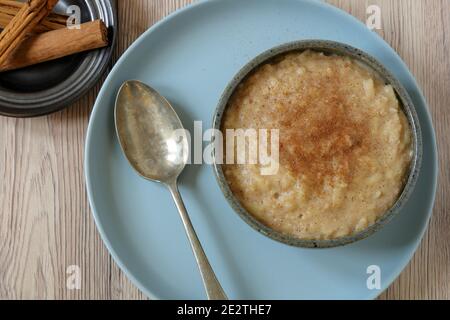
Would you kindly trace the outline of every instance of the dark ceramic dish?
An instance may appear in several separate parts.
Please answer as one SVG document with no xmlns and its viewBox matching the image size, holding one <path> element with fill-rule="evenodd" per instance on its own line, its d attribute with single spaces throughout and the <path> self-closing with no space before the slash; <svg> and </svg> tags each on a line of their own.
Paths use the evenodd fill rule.
<svg viewBox="0 0 450 320">
<path fill-rule="evenodd" d="M 28 117 L 44 115 L 61 109 L 73 103 L 96 83 L 105 71 L 109 63 L 116 39 L 116 0 L 60 0 L 54 11 L 65 14 L 68 7 L 75 4 L 81 8 L 81 21 L 85 22 L 97 19 L 102 19 L 108 28 L 109 46 L 105 48 L 75 55 L 17 70 L 0 73 L 0 115 L 23 117 Z"/>
<path fill-rule="evenodd" d="M 236 88 L 254 69 L 285 53 L 295 51 L 315 50 L 329 54 L 335 54 L 349 56 L 357 60 L 372 69 L 388 84 L 392 85 L 397 95 L 412 131 L 413 151 L 413 158 L 410 166 L 409 175 L 404 188 L 397 201 L 377 222 L 361 232 L 350 236 L 329 240 L 304 240 L 278 232 L 263 224 L 246 211 L 231 191 L 223 173 L 222 165 L 214 162 L 214 168 L 217 180 L 226 198 L 232 207 L 246 223 L 265 236 L 289 245 L 310 248 L 324 248 L 340 246 L 355 242 L 371 235 L 383 227 L 399 212 L 410 196 L 415 186 L 421 165 L 422 155 L 422 139 L 420 126 L 414 106 L 406 90 L 394 76 L 374 58 L 362 51 L 345 44 L 330 41 L 314 40 L 308 40 L 290 43 L 276 47 L 263 53 L 244 66 L 228 85 L 220 100 L 213 119 L 213 129 L 221 130 L 222 117 L 230 99 Z M 216 154 L 213 152 L 214 160 Z"/>
</svg>

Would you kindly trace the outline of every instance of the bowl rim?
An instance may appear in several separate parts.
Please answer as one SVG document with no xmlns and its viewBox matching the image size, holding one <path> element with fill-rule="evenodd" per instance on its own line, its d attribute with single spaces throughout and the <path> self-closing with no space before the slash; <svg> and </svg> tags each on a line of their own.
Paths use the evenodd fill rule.
<svg viewBox="0 0 450 320">
<path fill-rule="evenodd" d="M 265 225 L 248 212 L 240 203 L 231 190 L 223 172 L 223 165 L 216 162 L 216 152 L 213 145 L 212 154 L 214 174 L 221 190 L 231 207 L 243 220 L 255 230 L 273 240 L 292 246 L 306 248 L 328 248 L 342 246 L 364 239 L 377 232 L 395 217 L 400 211 L 411 195 L 417 182 L 422 162 L 423 148 L 422 133 L 418 116 L 414 104 L 407 91 L 395 76 L 375 58 L 363 51 L 347 44 L 335 41 L 311 39 L 295 41 L 282 44 L 265 51 L 254 58 L 243 67 L 238 72 L 227 85 L 214 112 L 212 143 L 215 139 L 214 130 L 220 130 L 224 113 L 228 105 L 229 100 L 237 87 L 253 71 L 263 64 L 268 62 L 276 57 L 290 52 L 311 50 L 350 57 L 359 61 L 373 70 L 388 84 L 392 85 L 411 128 L 413 147 L 413 155 L 409 170 L 409 176 L 405 183 L 403 190 L 391 208 L 373 224 L 367 228 L 353 235 L 332 239 L 323 240 L 315 239 L 308 240 L 295 237 L 275 230 Z"/>
</svg>

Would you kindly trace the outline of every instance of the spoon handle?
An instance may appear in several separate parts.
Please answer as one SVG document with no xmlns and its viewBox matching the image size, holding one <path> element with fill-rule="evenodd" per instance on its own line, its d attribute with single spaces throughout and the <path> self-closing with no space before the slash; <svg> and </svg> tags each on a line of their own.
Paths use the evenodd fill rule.
<svg viewBox="0 0 450 320">
<path fill-rule="evenodd" d="M 206 292 L 209 300 L 226 300 L 228 299 L 219 282 L 216 277 L 214 272 L 208 260 L 199 240 L 193 227 L 178 189 L 177 183 L 176 181 L 168 185 L 179 212 L 185 228 L 190 244 L 195 256 L 201 275 Z"/>
</svg>

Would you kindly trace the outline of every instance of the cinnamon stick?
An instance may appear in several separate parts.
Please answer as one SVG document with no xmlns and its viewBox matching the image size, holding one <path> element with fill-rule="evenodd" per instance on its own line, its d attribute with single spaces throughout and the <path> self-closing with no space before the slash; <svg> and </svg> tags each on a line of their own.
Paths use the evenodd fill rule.
<svg viewBox="0 0 450 320">
<path fill-rule="evenodd" d="M 0 72 L 16 69 L 52 60 L 77 53 L 93 49 L 104 47 L 108 45 L 107 33 L 107 29 L 102 20 L 96 20 L 91 22 L 81 24 L 79 29 L 62 29 L 31 36 L 25 40 L 10 57 L 0 64 Z"/>
<path fill-rule="evenodd" d="M 5 28 L 8 24 L 25 4 L 21 2 L 10 0 L 0 0 L 0 29 Z M 67 16 L 54 13 L 50 13 L 48 17 L 45 18 L 33 29 L 33 33 L 39 33 L 59 29 L 66 27 L 67 23 Z"/>
<path fill-rule="evenodd" d="M 49 15 L 58 1 L 59 0 L 28 0 L 22 7 L 10 22 L 3 30 L 0 34 L 0 65 L 4 63 L 12 52 L 21 44 L 27 34 L 33 30 L 43 19 Z"/>
</svg>

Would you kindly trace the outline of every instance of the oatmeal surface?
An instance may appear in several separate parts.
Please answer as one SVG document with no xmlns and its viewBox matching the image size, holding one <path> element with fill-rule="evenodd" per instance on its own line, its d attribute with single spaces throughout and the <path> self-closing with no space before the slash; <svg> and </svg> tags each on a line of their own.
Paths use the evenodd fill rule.
<svg viewBox="0 0 450 320">
<path fill-rule="evenodd" d="M 403 189 L 412 154 L 412 140 L 410 127 L 392 87 L 383 83 L 373 72 L 351 58 L 310 51 L 290 53 L 260 67 L 242 82 L 231 97 L 222 121 L 222 129 L 279 129 L 279 171 L 273 175 L 262 175 L 260 165 L 242 164 L 224 164 L 224 174 L 233 193 L 250 214 L 266 225 L 278 231 L 302 239 L 332 239 L 351 235 L 366 228 L 377 221 L 394 203 Z"/>
</svg>

